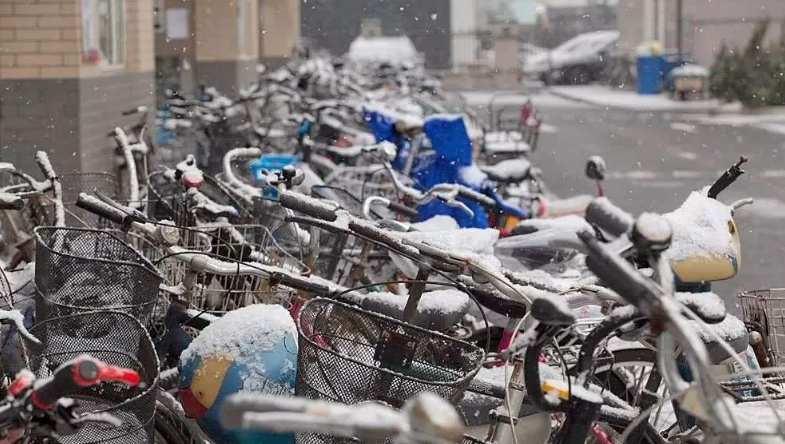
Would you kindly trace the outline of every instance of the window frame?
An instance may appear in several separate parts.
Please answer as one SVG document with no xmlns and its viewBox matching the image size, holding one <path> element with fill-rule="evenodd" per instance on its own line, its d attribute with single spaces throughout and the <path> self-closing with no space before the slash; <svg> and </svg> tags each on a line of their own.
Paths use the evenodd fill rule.
<svg viewBox="0 0 785 444">
<path fill-rule="evenodd" d="M 125 67 L 127 61 L 126 36 L 126 28 L 125 24 L 126 10 L 124 0 L 82 0 L 82 57 L 83 63 L 105 70 L 112 70 Z M 107 4 L 111 52 L 108 58 L 101 49 L 101 17 L 98 13 L 99 3 Z M 97 60 L 90 60 L 92 50 L 97 50 L 99 55 Z"/>
</svg>

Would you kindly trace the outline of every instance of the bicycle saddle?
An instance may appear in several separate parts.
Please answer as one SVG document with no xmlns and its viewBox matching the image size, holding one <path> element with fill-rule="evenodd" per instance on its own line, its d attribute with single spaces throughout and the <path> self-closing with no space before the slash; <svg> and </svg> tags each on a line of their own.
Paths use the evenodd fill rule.
<svg viewBox="0 0 785 444">
<path fill-rule="evenodd" d="M 724 301 L 716 294 L 709 292 L 703 293 L 676 293 L 676 299 L 687 307 L 708 324 L 719 324 L 725 320 L 727 313 Z"/>
<path fill-rule="evenodd" d="M 437 331 L 445 331 L 457 323 L 468 313 L 470 301 L 466 293 L 453 289 L 444 289 L 422 293 L 414 319 L 405 321 L 421 327 Z M 403 312 L 408 298 L 407 296 L 384 292 L 368 293 L 361 303 L 362 308 L 379 313 L 402 321 Z"/>
<path fill-rule="evenodd" d="M 509 184 L 521 182 L 530 176 L 531 168 L 531 162 L 524 158 L 516 158 L 502 161 L 492 166 L 481 166 L 480 169 L 488 175 L 489 179 L 495 182 Z"/>
<path fill-rule="evenodd" d="M 554 326 L 569 326 L 576 322 L 576 318 L 569 309 L 568 304 L 557 295 L 547 296 L 549 297 L 542 297 L 533 301 L 531 308 L 531 313 L 534 318 L 541 323 Z"/>
</svg>

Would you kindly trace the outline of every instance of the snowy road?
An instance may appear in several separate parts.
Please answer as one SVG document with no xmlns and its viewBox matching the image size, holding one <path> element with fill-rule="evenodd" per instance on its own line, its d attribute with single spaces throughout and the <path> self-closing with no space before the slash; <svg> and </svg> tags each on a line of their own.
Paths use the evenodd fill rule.
<svg viewBox="0 0 785 444">
<path fill-rule="evenodd" d="M 584 162 L 590 155 L 599 154 L 606 158 L 610 172 L 606 188 L 610 198 L 631 212 L 653 211 L 667 212 L 677 208 L 690 192 L 712 183 L 715 178 L 742 155 L 750 157 L 746 174 L 720 196 L 727 203 L 746 197 L 755 197 L 757 204 L 739 210 L 737 221 L 742 237 L 743 260 L 740 274 L 731 281 L 718 284 L 714 288 L 733 308 L 736 290 L 785 286 L 785 159 L 785 117 L 756 118 L 748 116 L 742 119 L 729 116 L 724 118 L 674 113 L 607 109 L 575 102 L 540 91 L 533 96 L 534 104 L 544 113 L 544 122 L 552 129 L 541 134 L 539 150 L 531 156 L 534 163 L 543 169 L 549 186 L 558 194 L 565 196 L 578 193 L 593 193 L 593 186 L 583 175 Z M 488 93 L 474 93 L 469 99 L 480 113 L 488 112 L 482 104 Z M 509 104 L 521 99 L 509 99 Z"/>
</svg>

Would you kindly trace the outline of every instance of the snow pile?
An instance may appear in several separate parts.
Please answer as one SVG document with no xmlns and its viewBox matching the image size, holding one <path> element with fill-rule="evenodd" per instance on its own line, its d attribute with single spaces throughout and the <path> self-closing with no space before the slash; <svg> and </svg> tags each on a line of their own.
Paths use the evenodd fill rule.
<svg viewBox="0 0 785 444">
<path fill-rule="evenodd" d="M 680 292 L 675 295 L 678 301 L 683 304 L 688 304 L 691 306 L 697 307 L 697 314 L 701 316 L 715 319 L 719 319 L 726 315 L 727 311 L 723 300 L 717 295 L 713 293 L 682 293 Z"/>
<path fill-rule="evenodd" d="M 294 373 L 297 353 L 297 330 L 294 322 L 287 310 L 279 305 L 257 304 L 229 312 L 223 317 L 207 326 L 182 354 L 180 362 L 186 362 L 192 359 L 218 352 L 230 359 L 247 374 L 243 375 L 244 389 L 277 393 L 291 392 L 291 388 L 277 387 L 267 374 L 264 359 L 270 355 L 263 352 L 273 352 L 283 347 L 289 351 L 288 362 L 283 362 L 280 374 Z"/>
<path fill-rule="evenodd" d="M 705 257 L 734 255 L 734 248 L 733 239 L 729 231 L 728 224 L 732 217 L 731 208 L 716 200 L 708 198 L 704 193 L 692 192 L 682 206 L 673 212 L 665 215 L 673 227 L 673 238 L 671 246 L 665 253 L 669 259 L 678 261 L 696 257 Z"/>
<path fill-rule="evenodd" d="M 410 226 L 418 231 L 425 232 L 456 230 L 460 229 L 459 225 L 452 217 L 444 215 L 437 215 L 425 221 L 414 223 Z"/>
<path fill-rule="evenodd" d="M 491 166 L 486 166 L 482 167 L 482 170 L 496 180 L 514 181 L 518 182 L 524 179 L 529 175 L 529 171 L 531 167 L 531 162 L 525 158 L 521 157 L 516 159 L 511 159 L 503 161 Z"/>
<path fill-rule="evenodd" d="M 384 62 L 397 65 L 402 65 L 408 63 L 416 64 L 420 62 L 421 57 L 411 40 L 405 36 L 397 36 L 395 37 L 359 37 L 351 43 L 347 56 L 349 60 L 360 63 Z"/>
<path fill-rule="evenodd" d="M 465 229 L 405 233 L 404 236 L 413 241 L 426 243 L 433 246 L 441 248 L 447 251 L 453 251 L 493 256 L 494 252 L 494 244 L 499 238 L 499 232 L 494 229 L 467 228 Z"/>
</svg>

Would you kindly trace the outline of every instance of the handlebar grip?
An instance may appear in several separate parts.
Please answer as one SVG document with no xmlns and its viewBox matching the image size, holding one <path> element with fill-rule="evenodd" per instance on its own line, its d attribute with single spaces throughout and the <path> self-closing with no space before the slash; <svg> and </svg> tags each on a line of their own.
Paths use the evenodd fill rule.
<svg viewBox="0 0 785 444">
<path fill-rule="evenodd" d="M 24 200 L 17 196 L 12 194 L 0 192 L 0 210 L 13 210 L 18 211 L 24 208 L 25 204 Z"/>
<path fill-rule="evenodd" d="M 283 273 L 273 273 L 270 279 L 271 282 L 276 281 L 285 286 L 298 290 L 320 295 L 327 295 L 330 291 L 329 286 L 311 281 L 306 278 L 301 278 Z"/>
<path fill-rule="evenodd" d="M 127 214 L 120 210 L 112 206 L 107 204 L 96 198 L 85 193 L 80 193 L 76 202 L 76 206 L 87 211 L 102 217 L 120 225 L 125 225 L 129 218 Z"/>
<path fill-rule="evenodd" d="M 281 194 L 279 198 L 280 204 L 284 207 L 307 215 L 313 217 L 321 219 L 326 221 L 333 222 L 337 219 L 336 211 L 338 208 L 318 199 L 313 198 L 299 193 L 287 191 Z"/>
<path fill-rule="evenodd" d="M 415 218 L 418 214 L 417 210 L 396 202 L 391 202 L 387 207 L 393 212 L 406 217 L 411 218 Z"/>
<path fill-rule="evenodd" d="M 35 156 L 36 158 L 36 162 L 46 178 L 46 179 L 51 180 L 57 179 L 57 176 L 52 166 L 49 158 L 47 153 L 43 151 L 38 151 Z"/>
<path fill-rule="evenodd" d="M 120 382 L 132 386 L 138 385 L 141 379 L 139 374 L 133 370 L 109 365 L 88 356 L 83 356 L 64 364 L 57 368 L 51 378 L 39 380 L 35 383 L 32 401 L 35 406 L 42 409 L 49 409 L 61 398 L 75 394 L 84 387 L 94 386 L 104 381 L 111 381 Z"/>
<path fill-rule="evenodd" d="M 470 189 L 462 186 L 458 187 L 458 195 L 466 199 L 476 202 L 484 207 L 491 209 L 496 208 L 496 202 L 493 198 L 489 197 L 484 194 Z"/>
<path fill-rule="evenodd" d="M 610 288 L 631 304 L 637 307 L 646 315 L 650 315 L 650 309 L 656 302 L 659 297 L 657 289 L 630 264 L 617 255 L 613 253 L 593 235 L 587 231 L 580 231 L 578 236 L 588 248 L 589 254 L 586 260 L 586 266 Z"/>
<path fill-rule="evenodd" d="M 632 216 L 612 203 L 606 197 L 600 197 L 592 201 L 586 209 L 586 213 L 585 218 L 589 223 L 597 226 L 614 237 L 618 237 L 625 233 L 630 231 L 634 223 Z"/>
</svg>

